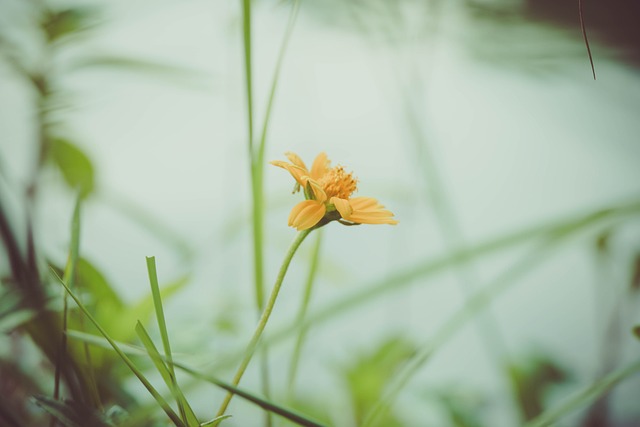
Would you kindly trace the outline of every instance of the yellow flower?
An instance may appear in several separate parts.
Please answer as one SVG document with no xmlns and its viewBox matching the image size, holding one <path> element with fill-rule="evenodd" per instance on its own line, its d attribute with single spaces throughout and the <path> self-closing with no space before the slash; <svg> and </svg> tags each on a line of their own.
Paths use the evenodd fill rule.
<svg viewBox="0 0 640 427">
<path fill-rule="evenodd" d="M 291 163 L 284 161 L 274 161 L 270 163 L 289 171 L 296 181 L 295 192 L 303 188 L 306 200 L 302 201 L 293 208 L 289 216 L 288 225 L 300 230 L 324 225 L 330 221 L 337 220 L 345 225 L 368 224 L 390 224 L 394 225 L 398 223 L 393 217 L 393 213 L 385 209 L 376 199 L 367 197 L 350 197 L 357 189 L 357 181 L 351 173 L 347 173 L 342 166 L 330 167 L 330 162 L 325 153 L 320 153 L 314 161 L 310 171 L 299 156 L 290 152 L 284 153 Z"/>
</svg>

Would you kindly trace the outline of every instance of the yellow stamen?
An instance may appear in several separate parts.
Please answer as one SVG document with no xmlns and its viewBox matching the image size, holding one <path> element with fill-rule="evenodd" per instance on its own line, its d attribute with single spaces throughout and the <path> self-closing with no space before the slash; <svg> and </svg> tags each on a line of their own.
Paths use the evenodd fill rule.
<svg viewBox="0 0 640 427">
<path fill-rule="evenodd" d="M 328 199 L 332 197 L 337 197 L 341 199 L 348 199 L 350 195 L 357 190 L 357 180 L 353 177 L 352 173 L 347 173 L 342 166 L 337 166 L 332 168 L 320 179 L 319 184 L 323 189 Z"/>
</svg>

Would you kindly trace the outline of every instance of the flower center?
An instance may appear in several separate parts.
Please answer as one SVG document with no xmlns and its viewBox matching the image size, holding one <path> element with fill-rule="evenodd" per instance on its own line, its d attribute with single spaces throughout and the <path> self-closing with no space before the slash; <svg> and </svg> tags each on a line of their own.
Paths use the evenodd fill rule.
<svg viewBox="0 0 640 427">
<path fill-rule="evenodd" d="M 320 186 L 322 187 L 328 199 L 332 197 L 337 197 L 343 199 L 348 199 L 351 194 L 357 190 L 357 180 L 353 177 L 352 173 L 347 173 L 342 166 L 336 166 L 336 167 L 329 169 L 323 177 L 319 181 Z"/>
</svg>

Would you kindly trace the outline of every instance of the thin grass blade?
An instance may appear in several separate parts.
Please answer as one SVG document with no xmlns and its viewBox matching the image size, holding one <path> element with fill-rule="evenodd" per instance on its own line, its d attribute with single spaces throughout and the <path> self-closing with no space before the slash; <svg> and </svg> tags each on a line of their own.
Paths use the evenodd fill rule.
<svg viewBox="0 0 640 427">
<path fill-rule="evenodd" d="M 143 325 L 138 321 L 135 329 L 138 336 L 146 349 L 149 356 L 171 392 L 178 403 L 184 410 L 185 414 L 183 420 L 189 427 L 198 427 L 200 424 L 192 409 L 188 403 L 179 387 L 176 384 L 173 367 L 169 368 L 150 337 Z"/>
<path fill-rule="evenodd" d="M 182 418 L 190 427 L 194 421 L 197 423 L 195 416 L 187 403 L 185 406 L 186 400 L 178 385 L 172 361 L 172 355 L 164 313 L 160 289 L 158 281 L 155 257 L 147 257 L 146 260 L 150 283 L 155 311 L 158 325 L 163 345 L 165 356 L 168 363 L 168 367 L 171 385 L 169 387 L 175 395 Z M 153 347 L 153 343 L 149 340 Z M 142 325 L 138 322 L 141 327 Z"/>
</svg>

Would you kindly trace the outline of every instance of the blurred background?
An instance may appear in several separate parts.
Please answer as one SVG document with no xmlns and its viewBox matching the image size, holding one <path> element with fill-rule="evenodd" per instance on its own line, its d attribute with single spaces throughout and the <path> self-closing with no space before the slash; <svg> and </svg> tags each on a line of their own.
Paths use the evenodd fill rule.
<svg viewBox="0 0 640 427">
<path fill-rule="evenodd" d="M 334 222 L 312 234 L 293 260 L 268 329 L 271 399 L 336 426 L 364 425 L 373 407 L 393 395 L 393 403 L 375 425 L 432 426 L 507 426 L 523 424 L 614 371 L 639 361 L 640 343 L 632 331 L 640 322 L 640 119 L 640 48 L 639 5 L 633 1 L 584 2 L 583 14 L 597 78 L 592 75 L 576 1 L 317 0 L 300 2 L 252 1 L 253 95 L 256 135 L 261 132 L 278 56 L 284 54 L 267 133 L 265 160 L 285 159 L 284 151 L 297 152 L 309 165 L 320 151 L 359 178 L 358 195 L 378 198 L 400 221 L 399 225 L 344 227 Z M 175 357 L 227 381 L 255 326 L 250 159 L 248 140 L 241 1 L 72 1 L 0 0 L 0 205 L 2 212 L 0 387 L 8 398 L 2 414 L 26 425 L 41 425 L 45 411 L 28 396 L 53 394 L 52 348 L 34 336 L 34 312 L 60 313 L 62 290 L 49 276 L 47 264 L 63 270 L 69 253 L 71 221 L 78 189 L 82 195 L 80 252 L 85 298 L 117 340 L 135 343 L 135 320 L 152 320 L 145 256 L 156 256 L 160 283 L 168 286 L 164 302 Z M 263 182 L 265 204 L 264 277 L 269 290 L 295 231 L 287 226 L 288 212 L 303 196 L 291 194 L 292 180 L 287 172 L 266 164 Z M 611 390 L 579 405 L 559 425 L 640 425 L 638 371 Z M 154 401 L 114 356 L 106 351 L 95 359 L 105 401 L 129 411 Z M 322 235 L 317 274 L 308 310 L 309 324 L 294 386 L 287 383 L 296 333 L 292 330 L 303 296 L 317 234 Z M 223 392 L 184 377 L 188 396 L 201 420 L 213 418 Z M 261 425 L 262 410 L 236 399 L 225 425 Z M 256 359 L 240 385 L 259 394 L 260 376 Z M 281 50 L 288 24 L 292 32 L 285 50 Z"/>
</svg>

